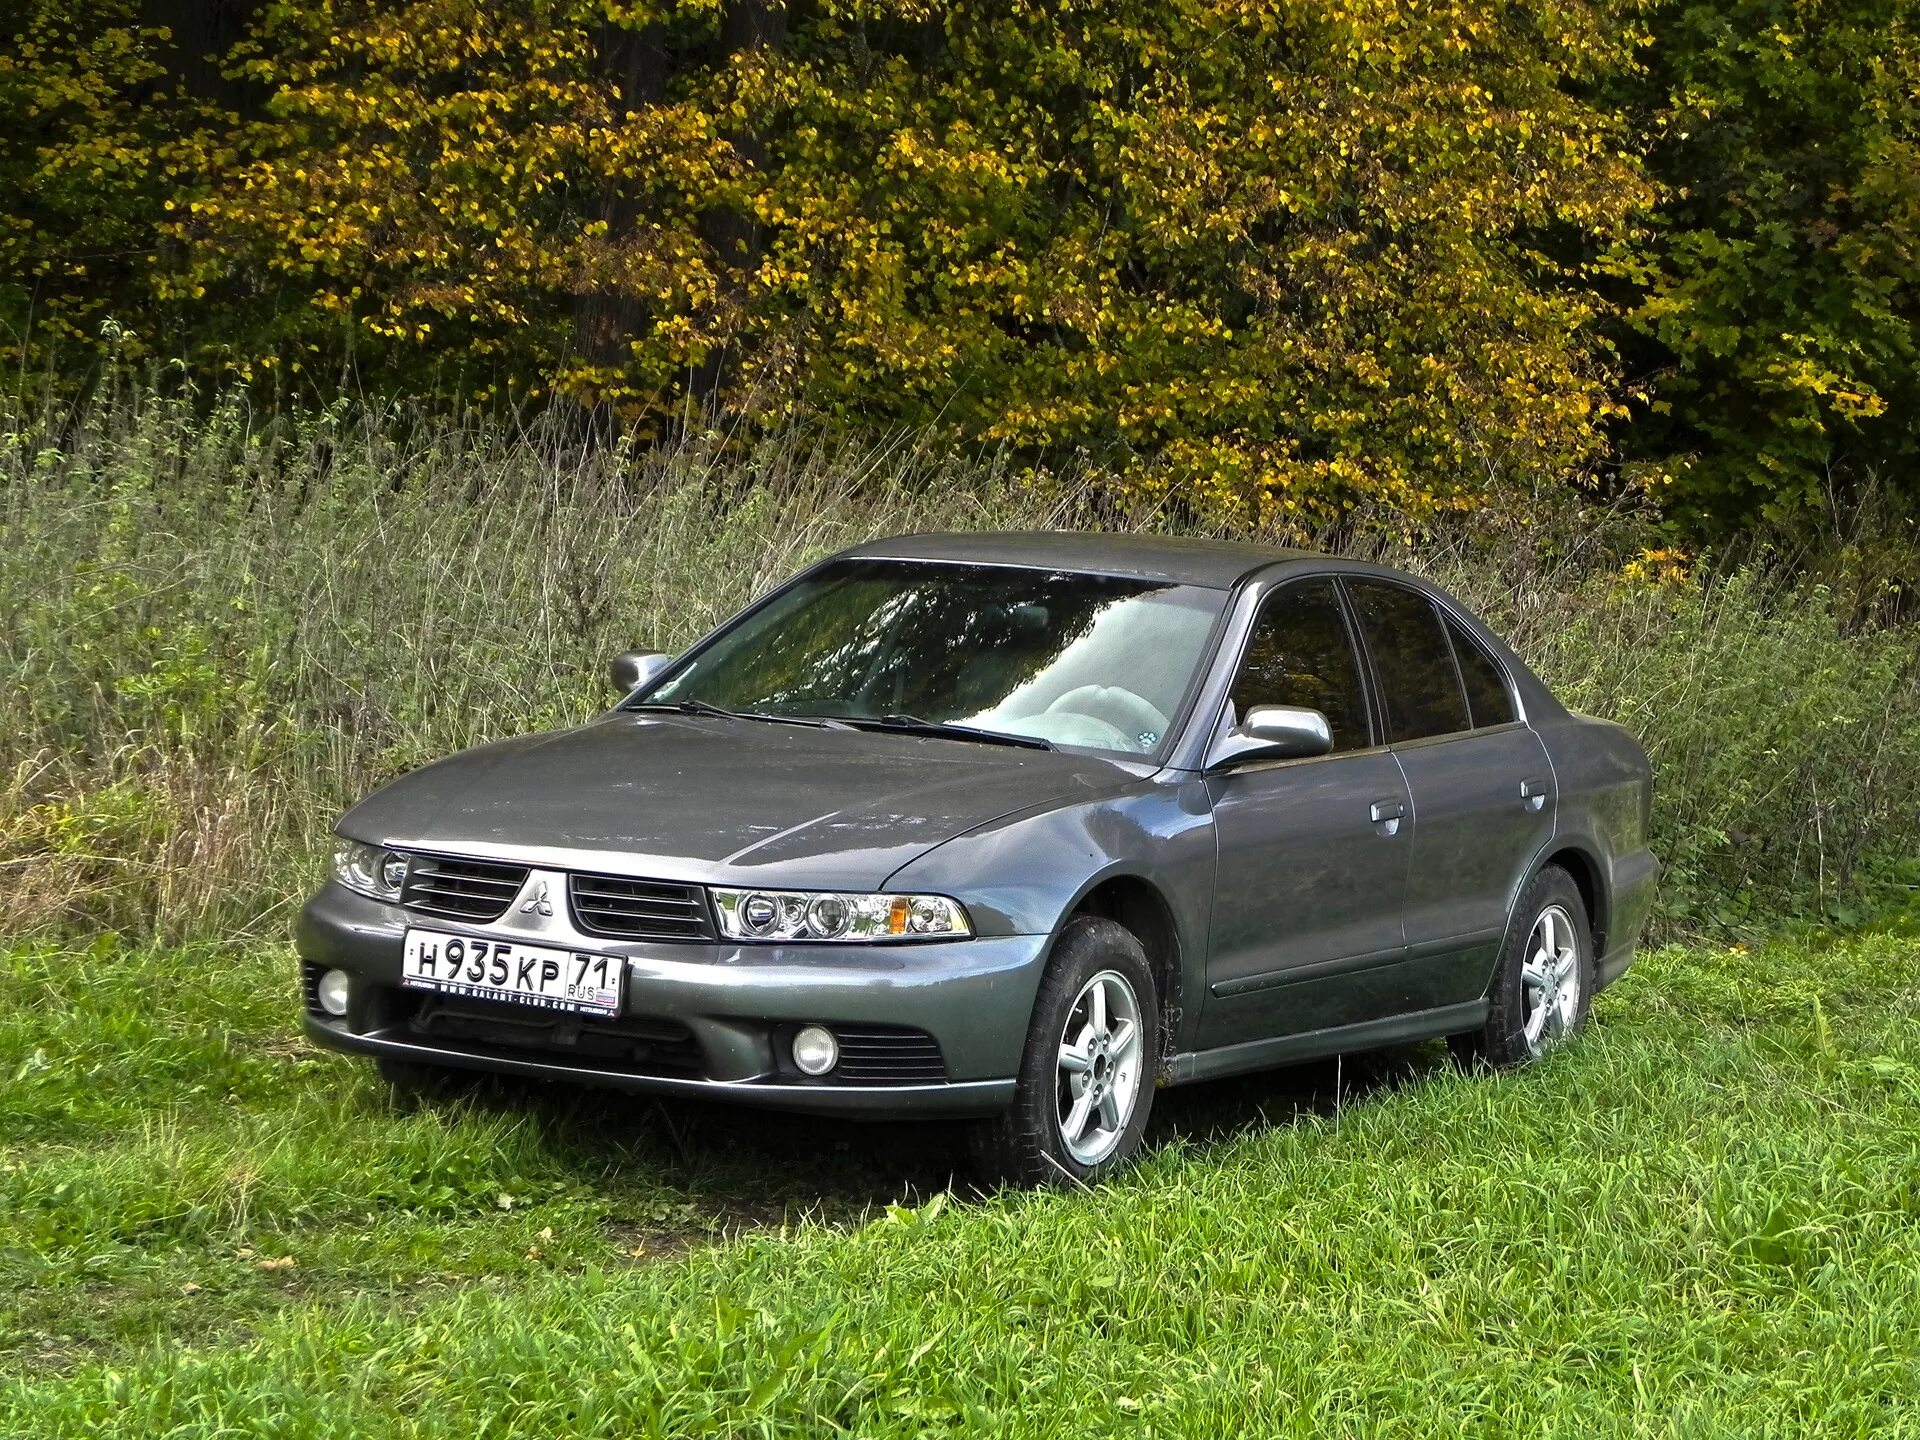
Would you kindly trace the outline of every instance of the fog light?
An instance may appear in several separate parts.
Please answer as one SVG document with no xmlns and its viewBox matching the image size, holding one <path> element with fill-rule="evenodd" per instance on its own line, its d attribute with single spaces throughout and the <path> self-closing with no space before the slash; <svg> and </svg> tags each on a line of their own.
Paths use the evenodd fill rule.
<svg viewBox="0 0 1920 1440">
<path fill-rule="evenodd" d="M 821 1026 L 810 1025 L 801 1029 L 793 1038 L 792 1051 L 795 1066 L 805 1074 L 811 1076 L 824 1075 L 834 1067 L 838 1059 L 838 1043 L 832 1032 Z"/>
<path fill-rule="evenodd" d="M 320 979 L 317 988 L 318 1003 L 325 1012 L 336 1017 L 344 1016 L 348 1008 L 350 979 L 347 973 L 338 969 L 332 969 L 325 972 Z"/>
</svg>

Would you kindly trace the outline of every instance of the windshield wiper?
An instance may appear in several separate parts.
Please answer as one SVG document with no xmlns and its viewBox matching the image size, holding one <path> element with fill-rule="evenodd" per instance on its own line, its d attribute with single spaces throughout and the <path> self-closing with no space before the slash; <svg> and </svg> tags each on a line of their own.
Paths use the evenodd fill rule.
<svg viewBox="0 0 1920 1440">
<path fill-rule="evenodd" d="M 638 709 L 672 710 L 680 713 L 734 719 L 748 718 L 744 712 L 738 712 L 701 700 L 690 698 L 671 702 L 644 703 L 633 708 Z"/>
<path fill-rule="evenodd" d="M 724 708 L 694 697 L 674 701 L 642 702 L 626 708 L 635 711 L 666 711 L 716 718 L 756 721 L 836 729 L 883 729 L 928 736 L 1052 751 L 1056 746 L 1045 739 L 926 719 L 904 714 L 876 716 L 789 715 Z"/>
<path fill-rule="evenodd" d="M 695 698 L 687 698 L 675 701 L 659 702 L 644 702 L 628 707 L 632 711 L 670 711 L 684 714 L 718 718 L 798 725 L 814 728 L 835 728 L 841 723 L 824 717 L 793 716 L 757 711 L 732 710 Z"/>
<path fill-rule="evenodd" d="M 837 718 L 844 724 L 858 728 L 895 730 L 905 733 L 1050 751 L 1056 748 L 1051 742 L 1039 737 L 1015 734 L 948 722 L 933 721 L 905 714 L 888 714 L 876 717 L 846 716 Z"/>
</svg>

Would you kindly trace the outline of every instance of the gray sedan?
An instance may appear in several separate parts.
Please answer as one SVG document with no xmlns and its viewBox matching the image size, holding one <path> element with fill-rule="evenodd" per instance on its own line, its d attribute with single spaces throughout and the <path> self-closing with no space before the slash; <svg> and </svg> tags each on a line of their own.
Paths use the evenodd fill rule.
<svg viewBox="0 0 1920 1440">
<path fill-rule="evenodd" d="M 1594 994 L 1629 965 L 1660 867 L 1648 848 L 1651 779 L 1643 749 L 1619 726 L 1569 712 L 1496 635 L 1435 585 L 1383 567 L 1252 545 L 1063 533 L 914 536 L 858 546 L 804 571 L 676 658 L 633 652 L 614 664 L 626 698 L 590 724 L 483 745 L 399 778 L 342 817 L 332 877 L 300 916 L 306 1029 L 321 1044 L 372 1055 L 393 1083 L 417 1091 L 462 1070 L 502 1072 L 844 1115 L 965 1118 L 986 1172 L 1017 1184 L 1101 1177 L 1136 1150 L 1157 1088 L 1436 1036 L 1497 1067 L 1534 1060 L 1581 1026 Z"/>
</svg>

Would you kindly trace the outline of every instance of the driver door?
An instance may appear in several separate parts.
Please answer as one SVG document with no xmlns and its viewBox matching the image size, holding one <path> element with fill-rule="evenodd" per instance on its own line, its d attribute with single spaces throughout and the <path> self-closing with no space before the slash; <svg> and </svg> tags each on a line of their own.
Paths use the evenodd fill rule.
<svg viewBox="0 0 1920 1440">
<path fill-rule="evenodd" d="M 1376 741 L 1346 608 L 1331 578 L 1288 583 L 1267 598 L 1255 622 L 1220 724 L 1229 728 L 1255 704 L 1302 706 L 1323 712 L 1333 736 L 1333 751 L 1324 757 L 1247 763 L 1206 777 L 1219 851 L 1200 1045 L 1206 1048 L 1354 1023 L 1398 1008 L 1375 981 L 1390 975 L 1405 953 L 1402 912 L 1408 877 L 1411 808 L 1408 790 L 1395 757 Z"/>
</svg>

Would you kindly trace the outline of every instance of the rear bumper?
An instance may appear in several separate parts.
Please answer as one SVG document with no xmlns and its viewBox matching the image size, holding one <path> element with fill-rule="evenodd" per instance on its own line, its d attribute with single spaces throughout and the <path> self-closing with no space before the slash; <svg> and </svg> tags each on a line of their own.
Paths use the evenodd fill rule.
<svg viewBox="0 0 1920 1440">
<path fill-rule="evenodd" d="M 591 949 L 624 958 L 626 970 L 622 1015 L 612 1024 L 531 1012 L 509 1003 L 455 1002 L 401 986 L 401 951 L 408 913 L 329 884 L 301 911 L 296 946 L 309 971 L 337 967 L 352 977 L 347 1015 L 330 1017 L 308 999 L 304 1024 L 311 1039 L 330 1048 L 477 1070 L 572 1081 L 645 1093 L 688 1095 L 791 1111 L 880 1118 L 993 1114 L 1010 1103 L 1047 944 L 1046 936 L 1003 936 L 919 945 L 762 947 L 593 940 Z M 784 1047 L 794 1028 L 805 1023 L 908 1038 L 919 1058 L 899 1084 L 886 1079 L 884 1060 L 857 1078 L 800 1076 Z M 483 937 L 503 933 L 492 927 L 413 918 L 436 930 Z"/>
<path fill-rule="evenodd" d="M 1662 870 L 1661 862 L 1647 849 L 1615 859 L 1610 890 L 1611 901 L 1605 953 L 1597 964 L 1596 988 L 1603 989 L 1619 978 L 1631 965 L 1656 896 L 1658 878 Z"/>
</svg>

